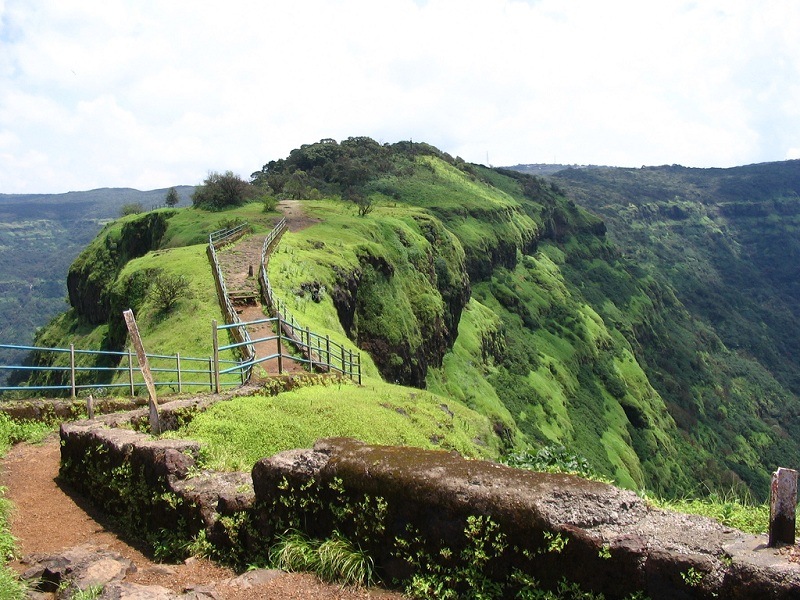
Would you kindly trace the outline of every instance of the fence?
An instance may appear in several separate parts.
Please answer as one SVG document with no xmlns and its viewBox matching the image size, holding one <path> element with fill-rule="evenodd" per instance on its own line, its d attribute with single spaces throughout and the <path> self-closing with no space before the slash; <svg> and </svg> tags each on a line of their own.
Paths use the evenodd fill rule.
<svg viewBox="0 0 800 600">
<path fill-rule="evenodd" d="M 323 337 L 286 321 L 280 317 L 272 317 L 244 323 L 220 325 L 214 322 L 213 329 L 215 390 L 219 392 L 221 377 L 225 375 L 240 373 L 243 379 L 245 373 L 249 375 L 254 367 L 267 361 L 277 360 L 279 374 L 284 373 L 284 361 L 288 360 L 307 365 L 310 371 L 318 370 L 326 372 L 335 372 L 361 383 L 361 362 L 360 353 L 354 353 L 340 344 L 330 340 L 329 336 Z M 271 354 L 248 360 L 224 369 L 217 359 L 220 352 L 228 350 L 236 351 L 244 343 L 238 342 L 222 346 L 218 344 L 219 332 L 232 330 L 232 328 L 253 326 L 268 324 L 275 330 L 273 334 L 251 340 L 253 344 L 267 343 L 272 341 L 276 342 L 276 351 Z M 288 342 L 300 351 L 301 357 L 283 352 Z"/>
<path fill-rule="evenodd" d="M 246 233 L 249 225 L 245 223 L 236 227 L 212 232 L 209 236 L 209 243 L 207 252 L 211 263 L 219 300 L 226 322 L 230 326 L 228 330 L 237 342 L 231 346 L 242 357 L 241 364 L 250 364 L 255 358 L 255 349 L 246 328 L 242 326 L 237 312 L 232 303 L 226 287 L 224 277 L 216 253 L 216 247 L 226 244 L 231 243 Z M 251 371 L 242 371 L 243 382 L 249 380 Z M 213 329 L 214 336 L 216 336 L 216 325 Z M 220 389 L 217 384 L 216 389 Z"/>
<path fill-rule="evenodd" d="M 45 382 L 38 385 L 0 386 L 0 392 L 15 392 L 46 391 L 68 394 L 74 398 L 84 391 L 124 389 L 132 396 L 136 396 L 136 390 L 145 388 L 136 354 L 131 351 L 104 351 L 76 349 L 73 344 L 68 348 L 56 348 L 0 344 L 0 351 L 9 350 L 54 354 L 54 364 L 49 366 L 29 365 L 10 365 L 0 364 L 0 371 L 43 374 Z M 189 388 L 208 388 L 212 391 L 222 386 L 240 385 L 243 381 L 241 377 L 229 377 L 224 380 L 214 378 L 214 357 L 205 358 L 185 357 L 177 353 L 173 355 L 147 354 L 148 362 L 157 387 L 169 388 L 180 393 Z M 217 360 L 217 365 L 239 365 L 238 360 Z M 112 366 L 101 366 L 81 364 L 86 361 L 95 363 L 106 362 Z"/>
</svg>

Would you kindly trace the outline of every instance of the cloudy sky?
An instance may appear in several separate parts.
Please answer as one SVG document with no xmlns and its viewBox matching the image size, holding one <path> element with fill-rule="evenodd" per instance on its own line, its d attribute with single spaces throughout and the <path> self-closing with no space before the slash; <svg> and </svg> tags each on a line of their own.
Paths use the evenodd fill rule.
<svg viewBox="0 0 800 600">
<path fill-rule="evenodd" d="M 291 0 L 0 0 L 0 193 L 63 192 L 109 186 L 150 189 L 201 182 L 209 170 L 231 170 L 245 176 L 305 143 L 364 135 L 385 143 L 409 139 L 427 142 L 468 161 L 498 165 L 545 162 L 634 166 L 677 163 L 693 167 L 728 166 L 800 157 L 800 2 L 785 0 L 620 1 L 614 0 Z"/>
</svg>

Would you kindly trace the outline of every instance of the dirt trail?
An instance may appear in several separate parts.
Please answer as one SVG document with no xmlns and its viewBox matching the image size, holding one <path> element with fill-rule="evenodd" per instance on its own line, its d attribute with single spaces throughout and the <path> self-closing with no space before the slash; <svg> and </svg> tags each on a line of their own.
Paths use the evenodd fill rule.
<svg viewBox="0 0 800 600">
<path fill-rule="evenodd" d="M 1 462 L 0 483 L 7 488 L 6 496 L 15 506 L 11 521 L 12 532 L 18 540 L 18 546 L 21 556 L 43 553 L 53 553 L 82 544 L 89 544 L 115 551 L 134 562 L 138 570 L 126 577 L 126 581 L 143 585 L 159 585 L 181 594 L 190 585 L 216 585 L 217 596 L 222 600 L 269 599 L 302 599 L 336 600 L 368 599 L 401 600 L 401 595 L 379 589 L 345 588 L 320 582 L 314 576 L 305 574 L 283 574 L 270 581 L 247 590 L 228 589 L 223 583 L 236 575 L 231 570 L 202 559 L 191 559 L 185 563 L 166 565 L 154 562 L 150 556 L 119 535 L 103 516 L 88 505 L 83 498 L 57 483 L 60 454 L 58 437 L 54 435 L 40 445 L 20 444 L 12 448 Z M 18 561 L 10 565 L 21 573 L 27 566 Z"/>
</svg>

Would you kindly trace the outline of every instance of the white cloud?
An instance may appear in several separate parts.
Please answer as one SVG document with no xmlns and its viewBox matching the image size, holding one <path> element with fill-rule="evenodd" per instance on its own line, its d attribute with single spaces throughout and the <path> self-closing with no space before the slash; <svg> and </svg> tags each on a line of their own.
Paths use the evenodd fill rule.
<svg viewBox="0 0 800 600">
<path fill-rule="evenodd" d="M 779 159 L 796 154 L 800 105 L 800 4 L 769 0 L 755 5 L 744 0 L 685 2 L 592 1 L 447 0 L 233 1 L 226 4 L 181 0 L 166 3 L 117 0 L 44 0 L 34 5 L 23 0 L 0 0 L 0 185 L 0 192 L 64 191 L 65 187 L 131 186 L 149 188 L 200 182 L 208 170 L 233 170 L 245 176 L 271 159 L 286 156 L 292 148 L 326 137 L 370 136 L 388 142 L 411 138 L 426 141 L 467 160 L 497 164 L 550 161 L 630 165 L 678 163 L 700 166 L 723 166 Z"/>
</svg>

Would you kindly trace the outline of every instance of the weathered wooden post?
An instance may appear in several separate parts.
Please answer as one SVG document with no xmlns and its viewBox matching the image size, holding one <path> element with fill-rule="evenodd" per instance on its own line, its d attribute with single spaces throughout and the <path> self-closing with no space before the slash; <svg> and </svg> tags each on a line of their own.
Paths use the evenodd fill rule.
<svg viewBox="0 0 800 600">
<path fill-rule="evenodd" d="M 148 359 L 144 349 L 138 328 L 132 310 L 128 309 L 123 314 L 133 345 L 136 351 L 139 364 L 149 395 L 149 416 L 151 431 L 152 434 L 157 435 L 161 433 L 157 405 L 157 399 L 155 387 L 149 365 Z"/>
<path fill-rule="evenodd" d="M 94 419 L 94 400 L 92 394 L 89 394 L 87 400 L 87 415 L 89 420 L 90 420 Z"/>
<path fill-rule="evenodd" d="M 774 547 L 780 544 L 794 545 L 795 539 L 798 471 L 791 469 L 779 468 L 772 474 L 770 500 L 769 547 Z"/>
</svg>

